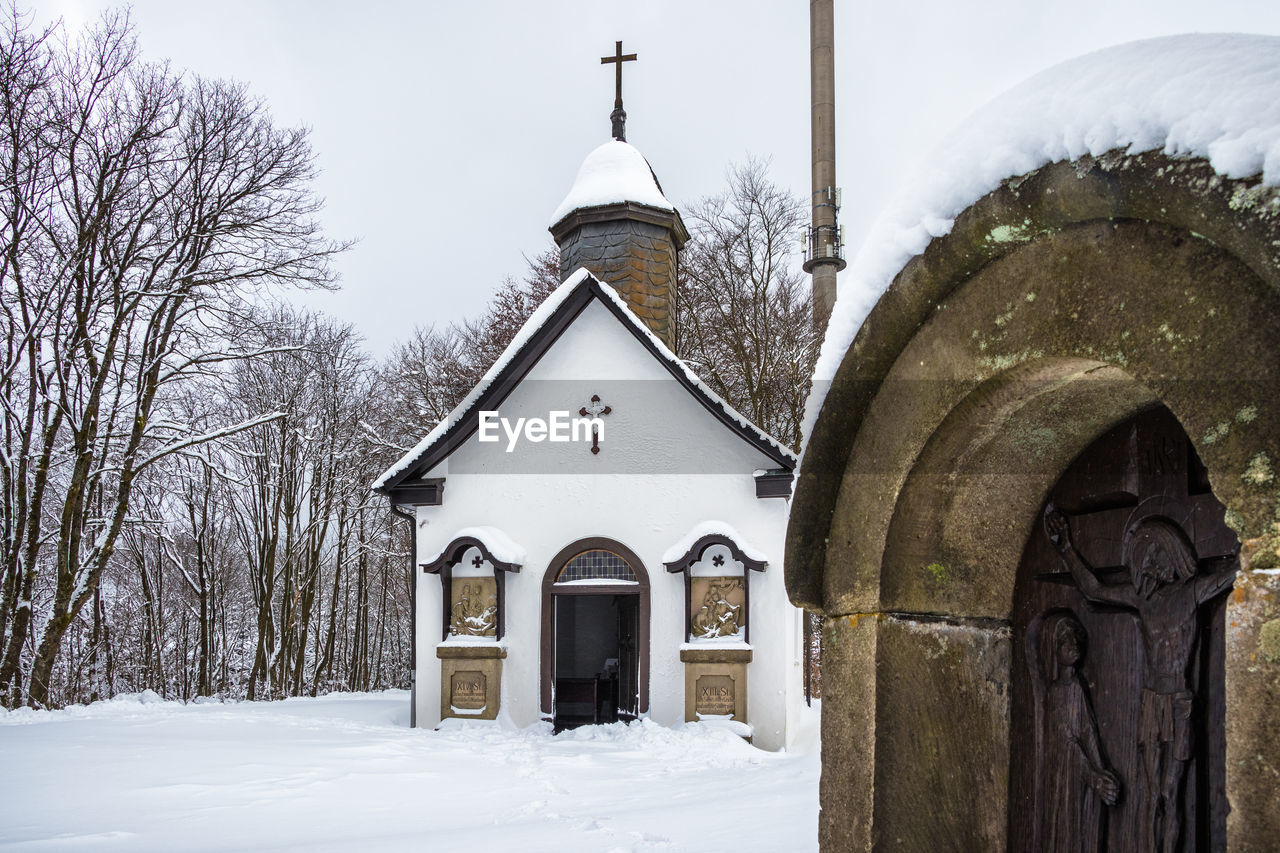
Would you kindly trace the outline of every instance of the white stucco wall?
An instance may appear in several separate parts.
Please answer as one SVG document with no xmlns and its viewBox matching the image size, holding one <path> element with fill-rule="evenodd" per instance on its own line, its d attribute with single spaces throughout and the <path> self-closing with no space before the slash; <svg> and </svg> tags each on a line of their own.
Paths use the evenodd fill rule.
<svg viewBox="0 0 1280 853">
<path fill-rule="evenodd" d="M 590 454 L 589 444 L 520 441 L 510 454 L 506 442 L 480 443 L 474 435 L 427 477 L 446 477 L 442 506 L 417 508 L 418 563 L 434 557 L 463 527 L 496 526 L 527 553 L 522 572 L 507 576 L 502 713 L 520 727 L 539 721 L 542 578 L 555 554 L 577 540 L 598 536 L 616 540 L 639 556 L 650 582 L 649 716 L 670 726 L 683 721 L 684 667 L 678 651 L 685 638 L 683 576 L 666 572 L 661 555 L 698 523 L 713 519 L 729 523 L 769 558 L 764 573 L 751 573 L 751 637 L 754 656 L 748 670 L 748 710 L 756 744 L 773 750 L 786 745 L 787 720 L 801 704 L 800 615 L 787 601 L 781 569 L 787 505 L 782 499 L 756 499 L 752 471 L 777 464 L 723 425 L 701 406 L 603 306 L 593 301 L 550 349 L 499 409 L 503 418 L 546 417 L 551 409 L 575 411 L 597 393 L 611 407 L 599 456 Z M 442 633 L 441 579 L 418 571 L 417 576 L 417 723 L 428 728 L 439 723 L 440 663 L 435 651 Z"/>
</svg>

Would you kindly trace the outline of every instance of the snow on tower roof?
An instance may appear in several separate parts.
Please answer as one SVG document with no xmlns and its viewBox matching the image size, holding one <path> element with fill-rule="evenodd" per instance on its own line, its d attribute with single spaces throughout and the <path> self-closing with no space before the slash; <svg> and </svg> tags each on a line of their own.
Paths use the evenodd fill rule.
<svg viewBox="0 0 1280 853">
<path fill-rule="evenodd" d="M 582 164 L 572 187 L 553 215 L 549 225 L 553 226 L 576 209 L 626 202 L 633 202 L 673 212 L 674 207 L 665 197 L 650 165 L 637 149 L 626 142 L 610 140 L 589 153 Z"/>
<path fill-rule="evenodd" d="M 979 110 L 928 159 L 915 182 L 899 193 L 877 220 L 843 278 L 816 368 L 814 386 L 806 405 L 803 435 L 810 435 L 828 387 L 866 316 L 908 260 L 924 251 L 932 239 L 950 233 L 956 216 L 1010 177 L 1025 174 L 1053 162 L 1125 149 L 1130 155 L 1158 149 L 1170 157 L 1204 157 L 1216 172 L 1232 179 L 1260 175 L 1263 186 L 1280 186 L 1280 37 L 1232 34 L 1190 34 L 1150 39 L 1107 48 L 1057 65 L 1028 79 Z"/>
</svg>

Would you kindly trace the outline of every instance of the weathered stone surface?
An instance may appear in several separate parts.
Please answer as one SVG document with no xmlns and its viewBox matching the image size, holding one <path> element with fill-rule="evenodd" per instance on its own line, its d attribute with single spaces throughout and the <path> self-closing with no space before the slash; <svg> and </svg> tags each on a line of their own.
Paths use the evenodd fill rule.
<svg viewBox="0 0 1280 853">
<path fill-rule="evenodd" d="M 750 663 L 753 657 L 753 651 L 749 648 L 705 648 L 703 649 L 681 649 L 680 654 L 680 661 L 687 663 L 708 663 L 725 662 Z"/>
<path fill-rule="evenodd" d="M 876 663 L 880 616 L 839 616 L 824 621 L 821 665 L 824 676 L 821 722 L 824 761 L 840 761 L 840 772 L 823 772 L 820 781 L 819 839 L 822 850 L 849 851 L 867 851 L 873 848 L 872 814 L 875 800 L 877 684 Z M 838 744 L 837 750 L 828 750 L 827 744 Z"/>
<path fill-rule="evenodd" d="M 506 649 L 495 645 L 437 645 L 437 655 L 441 660 L 441 689 L 440 714 L 442 719 L 453 717 L 468 719 L 495 720 L 500 710 L 502 659 L 506 657 Z M 477 689 L 483 693 L 483 699 L 477 696 Z M 461 699 L 463 704 L 455 704 L 454 699 Z"/>
<path fill-rule="evenodd" d="M 1280 836 L 1280 656 L 1280 576 L 1267 570 L 1241 572 L 1228 602 L 1226 671 L 1227 797 L 1231 808 L 1227 820 L 1228 848 L 1234 851 L 1273 851 Z"/>
<path fill-rule="evenodd" d="M 1000 624 L 928 622 L 875 614 L 827 619 L 823 639 L 823 712 L 824 771 L 821 782 L 820 842 L 823 850 L 1004 850 L 1008 783 L 1008 694 L 1010 655 L 1008 627 Z M 834 758 L 826 744 L 840 744 Z"/>
<path fill-rule="evenodd" d="M 879 553 L 864 553 L 847 539 L 856 530 L 841 527 L 836 505 L 841 493 L 871 493 L 877 498 L 867 509 L 882 529 L 905 475 L 891 466 L 914 460 L 893 460 L 871 471 L 847 465 L 876 395 L 915 334 L 986 266 L 1072 226 L 1128 220 L 1153 224 L 1188 241 L 1212 244 L 1255 279 L 1252 289 L 1257 299 L 1259 282 L 1269 301 L 1280 291 L 1280 190 L 1259 186 L 1256 179 L 1232 180 L 1216 175 L 1204 161 L 1173 159 L 1152 152 L 1054 164 L 1009 181 L 959 215 L 950 235 L 935 240 L 900 272 L 861 327 L 825 399 L 824 411 L 840 415 L 820 418 L 808 442 L 791 515 L 786 559 L 788 588 L 795 602 L 844 613 L 875 609 L 867 595 L 878 595 Z M 1088 341 L 1091 323 L 1113 312 L 1134 310 L 1133 300 L 1106 301 L 1072 319 L 1065 300 L 1059 306 L 1075 327 L 1064 331 L 1081 347 L 1074 353 L 1133 375 L 1134 354 L 1102 347 L 1108 340 Z M 1215 366 L 1230 365 L 1232 371 L 1207 378 L 1234 377 L 1245 362 L 1233 353 L 1235 342 L 1246 340 L 1268 354 L 1261 379 L 1274 382 L 1276 354 L 1265 323 L 1249 318 L 1208 358 Z M 1187 301 L 1188 310 L 1173 319 L 1183 326 L 1158 333 L 1174 339 L 1136 341 L 1139 356 L 1190 349 L 1194 338 L 1209 346 L 1198 320 L 1213 318 L 1209 305 Z M 1243 479 L 1246 470 L 1265 487 L 1276 456 L 1272 448 L 1260 448 L 1234 474 L 1224 471 L 1213 477 L 1216 493 L 1221 485 L 1241 496 L 1254 487 Z M 1238 522 L 1245 537 L 1267 535 L 1280 495 L 1274 487 L 1269 494 L 1241 499 Z M 1032 360 L 1039 348 L 1013 349 L 1010 345 L 991 352 L 990 368 Z M 1161 287 L 1152 295 L 1169 301 L 1181 295 L 1176 289 Z M 853 581 L 837 589 L 823 589 L 835 574 Z M 1008 299 L 988 320 L 991 324 L 1018 303 Z M 1249 424 L 1246 401 L 1224 421 L 1230 429 L 1241 411 Z M 987 326 L 968 328 L 990 338 L 1000 330 Z M 1203 434 L 1189 429 L 1203 458 Z M 1148 374 L 1172 376 L 1152 361 Z M 827 573 L 828 542 L 833 550 L 831 565 L 842 569 Z M 943 349 L 928 365 L 945 365 Z M 1233 509 L 1233 494 L 1218 494 Z"/>
<path fill-rule="evenodd" d="M 747 700 L 747 662 L 685 662 L 685 721 L 697 721 L 699 713 L 723 716 L 731 713 L 733 719 L 744 722 L 748 721 Z"/>
<path fill-rule="evenodd" d="M 889 759 L 876 761 L 873 833 L 877 848 L 909 850 L 977 850 L 995 852 L 1005 849 L 1009 761 L 1008 742 L 1010 655 L 1008 627 L 1000 624 L 974 625 L 892 618 L 878 621 L 877 668 L 894 676 L 879 680 L 876 703 L 876 756 Z"/>
<path fill-rule="evenodd" d="M 1229 606 L 1226 675 L 1228 835 L 1230 849 L 1266 849 L 1280 832 L 1276 822 L 1280 645 L 1275 576 L 1258 572 L 1280 564 L 1280 339 L 1272 332 L 1280 321 L 1280 190 L 1216 176 L 1205 162 L 1147 153 L 1059 163 L 1009 181 L 959 215 L 952 230 L 905 266 L 864 322 L 831 385 L 797 479 L 785 555 L 791 599 L 828 615 L 824 662 L 824 765 L 820 835 L 825 849 L 999 849 L 1005 844 L 1008 776 L 1008 621 L 1018 562 L 1048 492 L 1077 455 L 1110 427 L 1156 404 L 1168 407 L 1191 438 L 1230 526 L 1243 540 L 1246 575 Z"/>
</svg>

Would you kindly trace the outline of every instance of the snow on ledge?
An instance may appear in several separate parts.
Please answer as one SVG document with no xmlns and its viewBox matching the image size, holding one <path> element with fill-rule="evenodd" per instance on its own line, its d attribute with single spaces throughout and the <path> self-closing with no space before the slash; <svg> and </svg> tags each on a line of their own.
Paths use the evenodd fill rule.
<svg viewBox="0 0 1280 853">
<path fill-rule="evenodd" d="M 498 639 L 492 636 L 459 635 L 451 634 L 448 638 L 438 643 L 436 648 L 488 646 L 499 648 L 508 648 L 506 638 Z"/>
<path fill-rule="evenodd" d="M 1236 34 L 1188 34 L 1143 40 L 1108 48 L 1068 61 L 1037 74 L 980 109 L 915 171 L 917 180 L 898 194 L 877 220 L 843 278 L 815 371 L 813 390 L 808 398 L 801 434 L 810 436 L 830 382 L 868 313 L 910 258 L 922 253 L 932 239 L 950 233 L 956 216 L 1009 178 L 1025 174 L 1050 163 L 1120 150 L 1133 154 L 1156 149 L 1171 157 L 1204 157 L 1216 172 L 1232 179 L 1260 175 L 1263 186 L 1280 186 L 1280 37 Z"/>
<path fill-rule="evenodd" d="M 746 557 L 761 562 L 768 562 L 767 556 L 748 542 L 735 528 L 725 522 L 714 520 L 707 520 L 696 525 L 680 539 L 665 551 L 661 559 L 663 564 L 674 562 L 684 556 L 703 536 L 716 535 L 723 536 L 734 542 Z"/>
<path fill-rule="evenodd" d="M 753 728 L 751 724 L 733 719 L 731 715 L 715 715 L 698 713 L 696 722 L 689 725 L 700 725 L 707 728 L 724 730 L 743 738 L 749 738 L 753 736 Z"/>
<path fill-rule="evenodd" d="M 679 651 L 690 651 L 712 649 L 752 650 L 753 646 L 737 638 L 741 635 L 733 635 L 727 638 L 716 637 L 703 639 L 695 638 L 680 644 Z"/>
<path fill-rule="evenodd" d="M 583 162 L 568 194 L 556 209 L 549 224 L 553 226 L 574 210 L 630 201 L 673 212 L 675 207 L 665 198 L 647 161 L 637 149 L 625 142 L 610 140 L 589 153 Z"/>
<path fill-rule="evenodd" d="M 438 560 L 453 543 L 462 538 L 472 538 L 480 541 L 494 558 L 502 562 L 522 566 L 526 558 L 526 552 L 501 530 L 487 526 L 475 526 L 459 529 L 425 562 L 429 564 Z"/>
</svg>

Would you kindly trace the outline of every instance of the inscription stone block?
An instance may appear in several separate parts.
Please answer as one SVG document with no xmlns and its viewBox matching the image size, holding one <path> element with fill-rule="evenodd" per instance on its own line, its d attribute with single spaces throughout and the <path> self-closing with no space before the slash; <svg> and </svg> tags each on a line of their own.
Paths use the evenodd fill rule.
<svg viewBox="0 0 1280 853">
<path fill-rule="evenodd" d="M 474 720 L 492 720 L 497 718 L 501 703 L 502 663 L 506 655 L 506 649 L 496 644 L 460 644 L 443 643 L 437 646 L 436 653 L 441 662 L 439 701 L 441 719 L 452 717 Z"/>
<path fill-rule="evenodd" d="M 487 680 L 485 675 L 478 671 L 459 671 L 454 673 L 451 680 L 450 703 L 453 707 L 462 710 L 480 710 L 486 707 Z"/>
<path fill-rule="evenodd" d="M 697 679 L 695 690 L 695 713 L 705 715 L 733 715 L 736 711 L 736 695 L 734 679 L 726 675 L 706 675 Z"/>
</svg>

